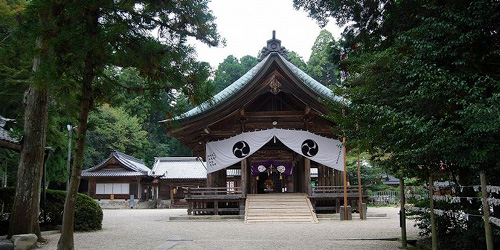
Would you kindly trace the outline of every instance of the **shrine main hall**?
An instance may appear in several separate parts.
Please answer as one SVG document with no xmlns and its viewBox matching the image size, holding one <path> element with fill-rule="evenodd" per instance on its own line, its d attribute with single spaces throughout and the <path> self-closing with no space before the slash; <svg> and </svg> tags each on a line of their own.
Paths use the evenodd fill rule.
<svg viewBox="0 0 500 250">
<path fill-rule="evenodd" d="M 266 200 L 292 200 L 297 198 L 306 200 L 311 208 L 312 213 L 323 211 L 339 212 L 339 207 L 344 204 L 343 177 L 345 148 L 340 135 L 333 134 L 331 128 L 337 125 L 328 118 L 329 111 L 325 104 L 329 102 L 342 102 L 342 98 L 335 95 L 332 90 L 315 80 L 290 62 L 286 50 L 272 32 L 273 36 L 259 54 L 259 63 L 234 82 L 210 99 L 198 106 L 178 116 L 162 121 L 166 126 L 168 136 L 174 137 L 191 149 L 195 155 L 204 159 L 207 175 L 207 187 L 193 188 L 186 191 L 185 197 L 189 204 L 188 213 L 193 214 L 241 214 L 250 215 L 249 207 L 253 204 L 264 204 Z M 350 206 L 357 207 L 358 190 L 350 187 L 347 194 Z"/>
</svg>

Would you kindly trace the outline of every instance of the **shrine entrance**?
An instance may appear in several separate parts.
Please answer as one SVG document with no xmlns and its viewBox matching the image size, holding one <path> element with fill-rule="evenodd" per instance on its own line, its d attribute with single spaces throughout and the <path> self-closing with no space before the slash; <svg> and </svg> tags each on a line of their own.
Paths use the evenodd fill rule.
<svg viewBox="0 0 500 250">
<path fill-rule="evenodd" d="M 257 190 L 257 194 L 272 193 L 284 193 L 286 192 L 286 188 L 283 184 L 283 176 L 275 172 L 270 172 L 272 173 L 263 173 L 259 174 L 256 178 Z"/>
</svg>

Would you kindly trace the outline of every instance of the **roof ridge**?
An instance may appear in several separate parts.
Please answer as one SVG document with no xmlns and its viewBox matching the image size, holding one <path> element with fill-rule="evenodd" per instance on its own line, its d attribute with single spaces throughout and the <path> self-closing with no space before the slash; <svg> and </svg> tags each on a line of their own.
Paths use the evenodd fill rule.
<svg viewBox="0 0 500 250">
<path fill-rule="evenodd" d="M 266 62 L 272 53 L 268 55 L 258 63 L 239 78 L 211 98 L 205 101 L 199 105 L 187 111 L 180 115 L 164 120 L 159 122 L 164 122 L 177 120 L 196 115 L 201 113 L 214 107 L 218 104 L 225 100 L 235 92 L 239 90 L 249 82 L 255 75 L 255 73 L 259 71 Z"/>
<path fill-rule="evenodd" d="M 139 163 L 144 164 L 144 161 L 140 159 L 134 157 L 118 151 L 116 150 L 113 152 L 111 153 L 115 153 L 119 155 L 120 156 L 125 158 Z"/>
</svg>

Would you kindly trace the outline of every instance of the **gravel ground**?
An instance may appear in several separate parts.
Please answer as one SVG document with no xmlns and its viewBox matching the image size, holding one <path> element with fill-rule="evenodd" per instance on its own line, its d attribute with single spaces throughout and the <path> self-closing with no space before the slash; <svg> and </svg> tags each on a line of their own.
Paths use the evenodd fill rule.
<svg viewBox="0 0 500 250">
<path fill-rule="evenodd" d="M 246 224 L 241 220 L 193 221 L 169 221 L 169 216 L 182 216 L 187 214 L 186 209 L 164 209 L 104 210 L 103 229 L 95 232 L 75 233 L 75 249 L 111 250 L 116 249 L 152 249 L 156 250 L 165 249 L 378 249 L 399 249 L 400 243 L 394 240 L 400 237 L 398 208 L 368 208 L 368 214 L 375 214 L 386 213 L 388 217 L 378 218 L 369 218 L 363 221 L 355 218 L 351 221 L 342 221 L 330 219 L 320 219 L 319 224 L 291 223 L 272 223 Z M 59 238 L 60 234 L 45 235 L 48 242 L 39 248 L 43 249 L 55 249 Z M 418 238 L 418 232 L 413 226 L 413 221 L 407 221 L 408 238 Z"/>
</svg>

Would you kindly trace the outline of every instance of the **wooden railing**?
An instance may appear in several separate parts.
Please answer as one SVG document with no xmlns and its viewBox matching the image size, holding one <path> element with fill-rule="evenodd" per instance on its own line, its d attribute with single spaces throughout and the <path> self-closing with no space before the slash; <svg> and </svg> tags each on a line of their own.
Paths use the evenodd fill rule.
<svg viewBox="0 0 500 250">
<path fill-rule="evenodd" d="M 205 188 L 187 188 L 185 191 L 185 198 L 188 203 L 188 215 L 207 215 L 230 214 L 244 214 L 244 201 L 241 187 L 234 187 L 228 188 L 224 187 L 220 188 L 210 187 Z"/>
<path fill-rule="evenodd" d="M 223 187 L 206 187 L 204 188 L 187 188 L 187 190 L 185 190 L 185 198 L 189 199 L 208 198 L 212 199 L 217 197 L 224 198 L 229 196 L 232 197 L 241 197 L 242 195 L 242 191 L 241 187 L 233 187 L 229 188 Z"/>
<path fill-rule="evenodd" d="M 342 186 L 312 186 L 312 190 L 311 197 L 334 197 L 343 196 L 344 192 L 344 187 Z M 347 187 L 347 196 L 351 197 L 353 196 L 357 196 L 358 194 L 358 187 Z"/>
</svg>

